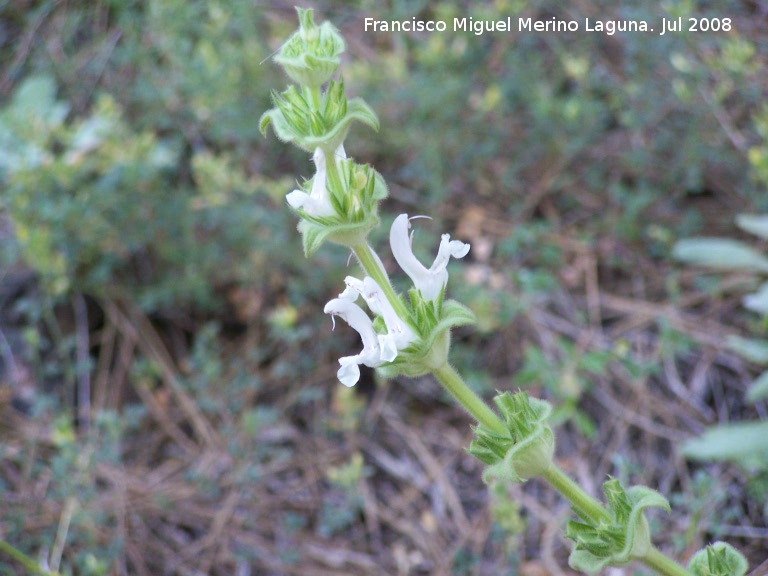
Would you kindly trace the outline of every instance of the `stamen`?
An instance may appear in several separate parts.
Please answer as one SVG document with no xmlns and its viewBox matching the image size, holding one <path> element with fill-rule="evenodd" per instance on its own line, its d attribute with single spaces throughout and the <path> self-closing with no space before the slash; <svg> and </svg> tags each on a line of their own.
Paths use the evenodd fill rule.
<svg viewBox="0 0 768 576">
<path fill-rule="evenodd" d="M 280 46 L 274 51 L 263 59 L 259 64 L 260 65 L 264 64 L 264 62 L 265 62 L 274 56 L 279 52 L 282 47 L 283 46 Z"/>
</svg>

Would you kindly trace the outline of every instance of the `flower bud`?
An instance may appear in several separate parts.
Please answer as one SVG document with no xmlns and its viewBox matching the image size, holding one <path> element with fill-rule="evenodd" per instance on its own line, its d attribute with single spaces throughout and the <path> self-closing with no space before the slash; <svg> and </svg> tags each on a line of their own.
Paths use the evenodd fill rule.
<svg viewBox="0 0 768 576">
<path fill-rule="evenodd" d="M 297 8 L 300 24 L 300 28 L 285 42 L 275 57 L 275 61 L 282 66 L 291 79 L 300 84 L 316 89 L 329 80 L 338 67 L 340 62 L 339 56 L 345 49 L 344 40 L 336 28 L 329 22 L 325 22 L 318 27 L 314 22 L 312 9 Z"/>
<path fill-rule="evenodd" d="M 696 576 L 744 576 L 748 569 L 748 564 L 744 556 L 732 546 L 724 542 L 716 542 L 697 552 L 690 560 L 688 566 L 688 570 Z"/>
</svg>

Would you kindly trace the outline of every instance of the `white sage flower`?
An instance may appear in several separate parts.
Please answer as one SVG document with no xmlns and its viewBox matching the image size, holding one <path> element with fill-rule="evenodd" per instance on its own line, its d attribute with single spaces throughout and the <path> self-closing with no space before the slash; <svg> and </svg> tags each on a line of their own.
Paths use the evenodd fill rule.
<svg viewBox="0 0 768 576">
<path fill-rule="evenodd" d="M 366 277 L 362 280 L 349 276 L 345 280 L 347 287 L 340 297 L 355 301 L 358 294 L 361 295 L 373 313 L 382 317 L 387 329 L 387 335 L 377 335 L 381 352 L 382 361 L 391 362 L 396 358 L 399 350 L 406 348 L 417 336 L 406 322 L 401 319 L 377 282 L 372 277 Z"/>
<path fill-rule="evenodd" d="M 308 215 L 321 218 L 335 215 L 336 211 L 331 202 L 327 179 L 327 157 L 319 146 L 313 154 L 313 159 L 316 169 L 316 173 L 313 179 L 311 189 L 309 194 L 301 190 L 295 190 L 287 195 L 286 200 L 292 208 L 304 210 Z M 334 153 L 333 161 L 337 162 L 346 158 L 346 154 L 342 143 Z"/>
<path fill-rule="evenodd" d="M 400 266 L 412 280 L 415 288 L 420 291 L 423 298 L 432 301 L 437 299 L 441 291 L 447 283 L 448 278 L 447 265 L 451 256 L 455 258 L 463 258 L 469 251 L 470 245 L 457 240 L 450 241 L 450 235 L 446 234 L 442 236 L 437 256 L 432 266 L 428 269 L 420 263 L 413 253 L 412 248 L 412 234 L 409 235 L 410 222 L 406 213 L 402 214 L 393 221 L 390 233 L 390 242 L 393 255 Z"/>
<path fill-rule="evenodd" d="M 341 366 L 337 373 L 339 381 L 346 386 L 350 387 L 358 382 L 360 375 L 359 365 L 363 364 L 370 367 L 377 367 L 383 362 L 378 337 L 368 316 L 353 300 L 347 297 L 330 300 L 324 307 L 324 313 L 340 317 L 359 333 L 363 342 L 363 349 L 359 354 L 340 358 L 339 362 Z"/>
</svg>

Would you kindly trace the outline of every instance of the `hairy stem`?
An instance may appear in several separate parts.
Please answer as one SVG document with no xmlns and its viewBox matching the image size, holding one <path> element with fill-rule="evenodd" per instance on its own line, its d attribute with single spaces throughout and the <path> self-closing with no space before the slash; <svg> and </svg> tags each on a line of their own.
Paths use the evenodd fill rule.
<svg viewBox="0 0 768 576">
<path fill-rule="evenodd" d="M 585 491 L 572 479 L 553 463 L 541 476 L 548 482 L 564 497 L 573 505 L 578 514 L 594 523 L 598 523 L 601 521 L 606 521 L 610 519 L 608 513 L 599 501 L 592 497 Z"/>
<path fill-rule="evenodd" d="M 456 370 L 447 363 L 433 372 L 436 378 L 479 423 L 491 430 L 502 435 L 508 435 L 509 431 L 504 423 L 488 405 L 468 387 Z"/>
<path fill-rule="evenodd" d="M 691 576 L 691 573 L 681 565 L 666 556 L 654 547 L 648 553 L 645 557 L 639 560 L 644 564 L 659 573 L 665 576 Z"/>
<path fill-rule="evenodd" d="M 320 87 L 305 87 L 305 89 L 309 95 L 309 100 L 312 108 L 318 112 L 320 112 L 321 96 Z"/>
</svg>

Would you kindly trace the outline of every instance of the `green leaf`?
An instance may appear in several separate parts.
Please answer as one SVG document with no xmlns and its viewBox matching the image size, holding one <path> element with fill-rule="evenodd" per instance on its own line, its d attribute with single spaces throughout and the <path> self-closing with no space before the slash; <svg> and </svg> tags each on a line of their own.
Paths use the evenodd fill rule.
<svg viewBox="0 0 768 576">
<path fill-rule="evenodd" d="M 350 121 L 354 119 L 358 120 L 371 127 L 374 131 L 378 132 L 380 125 L 377 115 L 362 98 L 354 98 L 349 101 L 347 107 L 347 115 Z"/>
<path fill-rule="evenodd" d="M 768 444 L 765 439 L 768 435 L 768 421 L 749 422 L 724 425 L 708 429 L 703 435 L 698 438 L 685 442 L 682 447 L 682 454 L 688 458 L 698 460 L 727 460 L 768 465 Z"/>
<path fill-rule="evenodd" d="M 438 327 L 455 327 L 465 325 L 473 325 L 476 321 L 476 315 L 467 307 L 454 300 L 448 300 L 443 303 L 441 318 Z"/>
<path fill-rule="evenodd" d="M 627 492 L 628 498 L 634 508 L 636 507 L 642 509 L 649 507 L 654 507 L 659 508 L 671 514 L 671 508 L 668 499 L 656 490 L 641 485 L 631 487 Z"/>
<path fill-rule="evenodd" d="M 369 231 L 378 224 L 378 217 L 375 213 L 367 214 L 366 219 L 359 222 L 345 223 L 329 219 L 328 222 L 314 221 L 308 217 L 304 217 L 298 224 L 298 229 L 302 235 L 304 252 L 306 257 L 312 256 L 322 244 L 326 240 L 349 247 L 359 243 L 365 239 Z"/>
<path fill-rule="evenodd" d="M 301 220 L 298 225 L 298 229 L 302 235 L 303 246 L 305 257 L 309 258 L 317 251 L 322 244 L 328 234 L 327 230 L 306 220 Z"/>
<path fill-rule="evenodd" d="M 768 341 L 744 338 L 734 335 L 730 335 L 726 340 L 728 347 L 735 352 L 750 361 L 762 364 L 768 363 Z"/>
<path fill-rule="evenodd" d="M 768 215 L 755 215 L 743 214 L 736 217 L 736 223 L 741 229 L 765 239 L 768 239 Z"/>
<path fill-rule="evenodd" d="M 764 398 L 768 396 L 768 371 L 766 371 L 757 378 L 750 386 L 747 392 L 746 397 L 748 401 L 753 403 L 760 399 Z"/>
<path fill-rule="evenodd" d="M 730 269 L 768 271 L 768 258 L 744 243 L 729 239 L 707 238 L 691 238 L 678 241 L 673 248 L 673 256 L 679 260 L 693 264 L 722 269 Z"/>
</svg>

